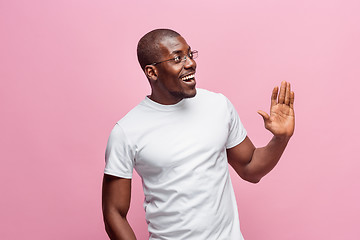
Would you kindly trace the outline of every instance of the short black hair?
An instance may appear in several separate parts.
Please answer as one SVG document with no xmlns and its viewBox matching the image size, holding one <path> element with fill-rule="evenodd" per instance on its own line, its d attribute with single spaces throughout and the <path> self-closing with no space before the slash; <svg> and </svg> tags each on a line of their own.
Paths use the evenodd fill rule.
<svg viewBox="0 0 360 240">
<path fill-rule="evenodd" d="M 160 50 L 159 45 L 162 40 L 163 39 L 167 37 L 176 37 L 181 36 L 180 34 L 173 30 L 169 29 L 156 29 L 149 32 L 142 37 L 139 41 L 137 47 L 137 55 L 139 63 L 142 69 L 144 70 L 145 66 L 154 62 L 155 62 L 159 61 L 160 55 Z"/>
</svg>

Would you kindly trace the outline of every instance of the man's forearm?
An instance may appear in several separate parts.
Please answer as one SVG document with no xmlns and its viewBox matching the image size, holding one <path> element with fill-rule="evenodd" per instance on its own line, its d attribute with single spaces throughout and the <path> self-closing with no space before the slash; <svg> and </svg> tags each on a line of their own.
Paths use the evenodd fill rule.
<svg viewBox="0 0 360 240">
<path fill-rule="evenodd" d="M 123 218 L 120 214 L 114 213 L 111 213 L 104 215 L 104 219 L 105 227 L 107 233 L 111 240 L 136 240 L 135 234 L 134 233 L 131 227 L 126 218 Z"/>
<path fill-rule="evenodd" d="M 275 167 L 279 160 L 286 147 L 290 137 L 286 138 L 280 138 L 274 136 L 268 144 L 264 147 L 260 148 L 256 148 L 254 152 L 251 160 L 246 167 L 246 172 L 248 177 L 250 181 L 255 183 L 260 181 L 260 179 L 268 173 Z"/>
</svg>

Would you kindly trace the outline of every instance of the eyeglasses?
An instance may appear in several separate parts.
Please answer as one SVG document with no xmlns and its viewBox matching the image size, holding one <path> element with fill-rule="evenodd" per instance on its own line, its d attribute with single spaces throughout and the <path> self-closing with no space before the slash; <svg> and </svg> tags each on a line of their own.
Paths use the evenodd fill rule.
<svg viewBox="0 0 360 240">
<path fill-rule="evenodd" d="M 155 66 L 155 65 L 165 62 L 170 61 L 174 61 L 175 63 L 179 63 L 187 60 L 187 57 L 191 58 L 189 59 L 194 59 L 198 57 L 198 51 L 196 50 L 194 50 L 190 52 L 186 55 L 182 56 L 178 56 L 174 58 L 158 62 L 156 62 L 149 65 L 151 65 Z"/>
</svg>

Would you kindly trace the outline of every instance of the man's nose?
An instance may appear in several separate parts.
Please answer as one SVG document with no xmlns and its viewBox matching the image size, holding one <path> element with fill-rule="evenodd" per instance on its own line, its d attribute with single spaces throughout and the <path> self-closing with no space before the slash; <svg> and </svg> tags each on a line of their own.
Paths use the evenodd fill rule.
<svg viewBox="0 0 360 240">
<path fill-rule="evenodd" d="M 191 59 L 188 55 L 185 60 L 184 67 L 185 68 L 191 68 L 195 69 L 197 64 L 196 63 L 194 59 Z"/>
</svg>

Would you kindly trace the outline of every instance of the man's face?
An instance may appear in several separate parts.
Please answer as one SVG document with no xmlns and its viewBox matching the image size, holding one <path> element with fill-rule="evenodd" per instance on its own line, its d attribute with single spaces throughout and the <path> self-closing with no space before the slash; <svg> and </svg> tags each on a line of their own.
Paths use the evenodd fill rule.
<svg viewBox="0 0 360 240">
<path fill-rule="evenodd" d="M 191 49 L 183 37 L 180 36 L 176 37 L 168 37 L 163 39 L 160 43 L 160 57 L 159 61 L 162 61 L 180 56 L 180 57 L 187 56 L 186 60 L 179 63 L 172 61 L 167 61 L 156 65 L 158 72 L 158 95 L 161 95 L 163 105 L 164 104 L 173 104 L 178 102 L 184 98 L 190 98 L 196 96 L 196 89 L 195 87 L 196 83 L 195 78 L 196 62 L 187 55 L 191 52 Z"/>
</svg>

